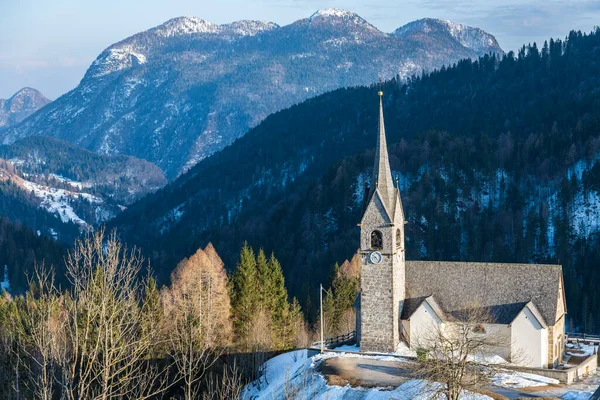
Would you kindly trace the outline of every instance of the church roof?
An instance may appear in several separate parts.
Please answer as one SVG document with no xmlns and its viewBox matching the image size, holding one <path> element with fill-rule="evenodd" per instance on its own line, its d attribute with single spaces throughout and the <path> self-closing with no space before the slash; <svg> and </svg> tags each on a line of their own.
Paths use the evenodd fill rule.
<svg viewBox="0 0 600 400">
<path fill-rule="evenodd" d="M 368 199 L 370 200 L 375 192 L 375 190 L 378 190 L 387 210 L 394 211 L 396 193 L 395 192 L 389 160 L 386 140 L 382 100 L 383 93 L 379 92 L 380 99 L 379 106 L 379 126 L 373 173 Z"/>
<path fill-rule="evenodd" d="M 427 302 L 435 312 L 439 318 L 443 320 L 447 320 L 448 318 L 433 296 L 421 296 L 423 297 L 409 298 L 405 299 L 402 311 L 401 319 L 407 320 L 411 317 L 424 302 Z"/>
<path fill-rule="evenodd" d="M 545 321 L 532 302 L 519 302 L 515 303 L 493 305 L 482 307 L 475 308 L 475 315 L 483 315 L 490 318 L 486 323 L 508 325 L 512 323 L 523 310 L 526 307 L 530 309 L 542 326 L 546 326 Z M 466 309 L 462 310 L 456 310 L 451 312 L 450 315 L 453 320 L 464 321 L 469 318 L 471 310 Z"/>
<path fill-rule="evenodd" d="M 559 291 L 561 287 L 562 267 L 557 265 L 482 263 L 467 262 L 406 261 L 406 299 L 402 317 L 410 315 L 413 302 L 432 295 L 449 318 L 459 319 L 466 309 L 475 305 L 485 308 L 497 323 L 510 324 L 522 309 L 531 301 L 537 309 L 542 323 L 553 325 L 563 315 L 557 315 L 559 296 Z"/>
<path fill-rule="evenodd" d="M 499 304 L 482 307 L 478 307 L 474 310 L 476 315 L 482 315 L 490 318 L 485 323 L 510 325 L 526 307 L 530 309 L 542 326 L 546 327 L 545 321 L 535 305 L 531 302 L 521 302 L 506 304 Z M 435 312 L 439 318 L 445 321 L 466 321 L 472 315 L 473 309 L 466 309 L 454 310 L 447 313 L 443 311 L 442 307 L 439 305 L 434 296 L 410 298 L 405 300 L 402 312 L 401 319 L 406 320 L 410 319 L 423 303 L 427 302 Z"/>
</svg>

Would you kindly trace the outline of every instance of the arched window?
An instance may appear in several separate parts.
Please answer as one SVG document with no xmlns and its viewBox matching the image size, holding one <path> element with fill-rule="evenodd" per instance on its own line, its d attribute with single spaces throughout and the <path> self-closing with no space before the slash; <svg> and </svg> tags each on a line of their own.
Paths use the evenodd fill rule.
<svg viewBox="0 0 600 400">
<path fill-rule="evenodd" d="M 382 234 L 380 231 L 376 230 L 371 233 L 371 249 L 376 250 L 381 250 L 383 247 L 383 243 Z"/>
<path fill-rule="evenodd" d="M 399 229 L 397 229 L 396 234 L 396 248 L 398 248 L 402 247 L 402 237 L 401 230 Z"/>
</svg>

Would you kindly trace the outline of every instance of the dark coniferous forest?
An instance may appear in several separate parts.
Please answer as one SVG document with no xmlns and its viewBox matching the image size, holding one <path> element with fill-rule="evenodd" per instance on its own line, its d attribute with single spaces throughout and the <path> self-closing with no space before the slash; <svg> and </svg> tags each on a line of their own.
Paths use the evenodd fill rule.
<svg viewBox="0 0 600 400">
<path fill-rule="evenodd" d="M 589 34 L 572 31 L 565 40 L 551 40 L 540 47 L 534 44 L 500 58 L 488 56 L 417 77 L 406 83 L 395 80 L 383 84 L 386 124 L 392 168 L 398 174 L 405 210 L 408 216 L 407 249 L 409 259 L 427 259 L 559 263 L 563 264 L 569 313 L 569 330 L 600 331 L 600 301 L 593 291 L 600 280 L 599 262 L 600 238 L 597 218 L 600 199 L 598 152 L 600 147 L 600 30 Z M 301 299 L 309 313 L 318 293 L 318 282 L 329 279 L 335 262 L 351 257 L 358 247 L 357 225 L 362 211 L 363 196 L 369 180 L 375 142 L 377 106 L 376 87 L 337 90 L 272 115 L 227 149 L 205 160 L 163 190 L 138 202 L 113 222 L 127 242 L 140 245 L 164 280 L 179 259 L 211 241 L 229 267 L 233 266 L 242 241 L 278 253 L 291 294 Z"/>
<path fill-rule="evenodd" d="M 0 278 L 4 279 L 4 265 L 9 266 L 9 280 L 12 293 L 23 293 L 28 287 L 28 279 L 34 279 L 35 265 L 55 269 L 57 284 L 64 287 L 66 283 L 64 260 L 66 253 L 65 248 L 48 237 L 38 235 L 25 225 L 20 223 L 14 224 L 4 217 L 0 217 Z"/>
</svg>

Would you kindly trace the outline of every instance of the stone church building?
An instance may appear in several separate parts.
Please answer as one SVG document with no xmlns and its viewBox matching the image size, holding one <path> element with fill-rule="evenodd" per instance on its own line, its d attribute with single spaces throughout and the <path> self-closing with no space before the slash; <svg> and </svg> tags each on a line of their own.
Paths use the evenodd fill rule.
<svg viewBox="0 0 600 400">
<path fill-rule="evenodd" d="M 448 327 L 464 318 L 465 311 L 478 307 L 485 311 L 486 319 L 481 325 L 481 334 L 501 333 L 511 340 L 496 353 L 505 359 L 529 367 L 551 367 L 560 363 L 564 345 L 564 329 L 566 309 L 561 265 L 506 264 L 492 263 L 430 261 L 405 261 L 404 230 L 406 222 L 398 186 L 394 183 L 388 158 L 382 102 L 380 91 L 379 128 L 372 181 L 360 227 L 361 279 L 361 291 L 357 304 L 357 335 L 362 352 L 394 352 L 402 340 L 413 349 L 418 347 L 419 336 L 428 329 Z"/>
</svg>

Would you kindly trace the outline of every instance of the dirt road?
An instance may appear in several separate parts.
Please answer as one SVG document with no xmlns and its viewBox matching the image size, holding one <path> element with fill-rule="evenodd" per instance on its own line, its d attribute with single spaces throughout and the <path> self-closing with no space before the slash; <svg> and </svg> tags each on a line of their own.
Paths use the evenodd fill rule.
<svg viewBox="0 0 600 400">
<path fill-rule="evenodd" d="M 320 366 L 320 370 L 326 378 L 329 384 L 342 386 L 349 383 L 351 386 L 374 387 L 397 387 L 411 379 L 411 371 L 409 363 L 398 361 L 385 361 L 365 358 L 349 357 L 338 357 L 329 359 L 323 361 Z"/>
</svg>

